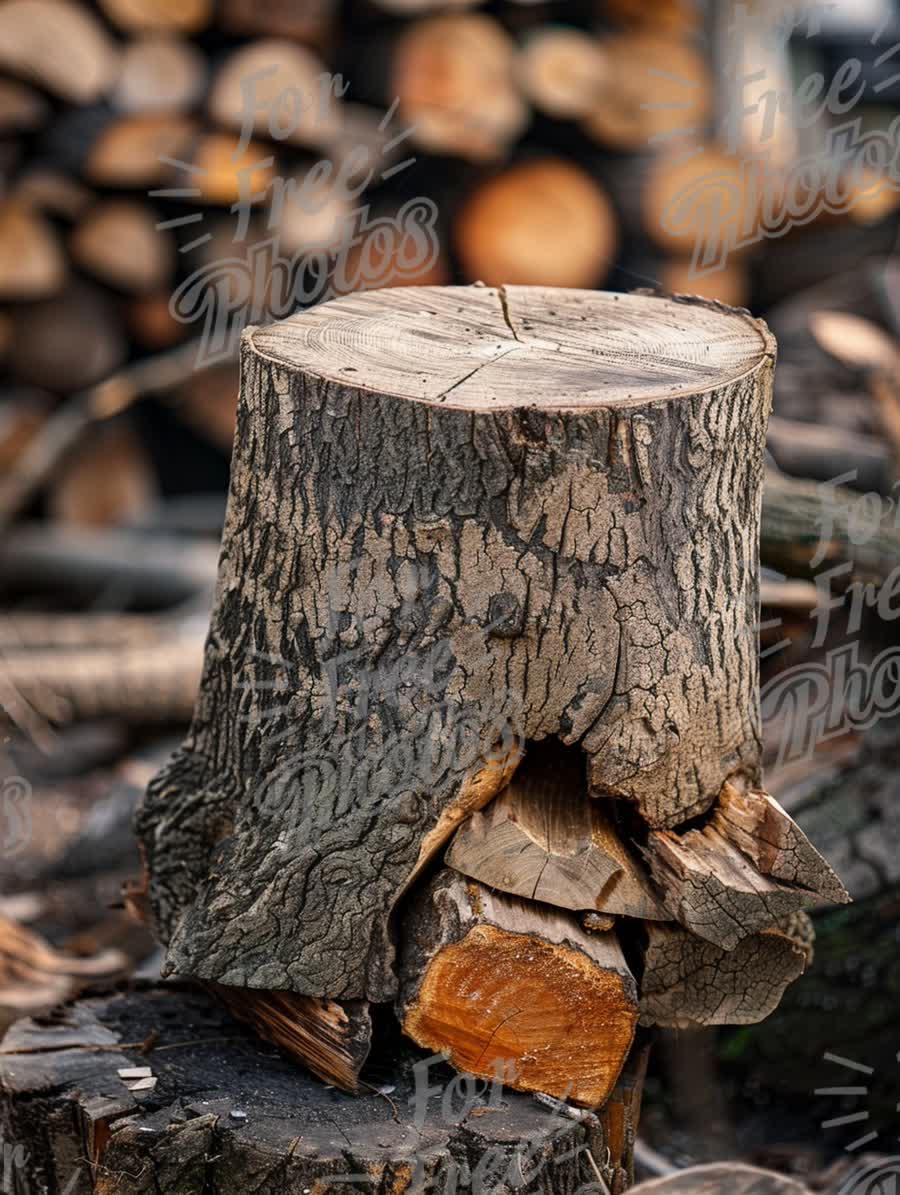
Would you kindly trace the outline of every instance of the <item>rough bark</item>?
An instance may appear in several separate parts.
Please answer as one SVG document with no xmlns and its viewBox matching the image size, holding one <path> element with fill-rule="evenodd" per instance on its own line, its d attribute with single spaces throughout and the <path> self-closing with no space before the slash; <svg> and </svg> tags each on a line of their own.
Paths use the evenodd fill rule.
<svg viewBox="0 0 900 1195">
<path fill-rule="evenodd" d="M 808 947 L 796 937 L 779 930 L 770 930 L 744 938 L 733 950 L 726 950 L 677 926 L 647 923 L 648 942 L 642 979 L 641 1024 L 683 1029 L 701 1026 L 754 1023 L 762 1020 L 776 1008 L 786 987 L 804 972 Z"/>
<path fill-rule="evenodd" d="M 617 1081 L 632 1044 L 637 1018 L 637 991 L 614 930 L 596 936 L 584 932 L 575 918 L 548 908 L 498 894 L 444 870 L 437 875 L 403 923 L 400 1011 L 404 1032 L 424 1048 L 445 1053 L 459 1070 L 487 1077 L 499 1074 L 514 1089 L 535 1090 L 591 1107 L 602 1105 Z"/>
<path fill-rule="evenodd" d="M 355 1188 L 385 1195 L 420 1189 L 572 1195 L 597 1179 L 590 1160 L 594 1159 L 613 1195 L 625 1190 L 632 1175 L 632 1151 L 640 1098 L 640 1058 L 597 1116 L 454 1075 L 440 1060 L 401 1056 L 374 1068 L 359 1097 L 330 1091 L 258 1040 L 202 994 L 155 987 L 110 999 L 81 1000 L 56 1023 L 19 1022 L 0 1047 L 0 1129 L 4 1143 L 21 1145 L 24 1161 L 13 1169 L 13 1195 L 208 1195 L 327 1195 Z M 135 1066 L 149 1067 L 157 1081 L 152 1092 L 131 1092 L 118 1071 Z"/>
<path fill-rule="evenodd" d="M 676 826 L 710 808 L 728 776 L 759 782 L 756 541 L 773 346 L 763 326 L 740 313 L 696 301 L 520 288 L 396 289 L 341 299 L 279 324 L 245 333 L 241 403 L 217 596 L 196 717 L 183 749 L 151 786 L 138 825 L 151 875 L 151 897 L 172 970 L 222 982 L 341 999 L 391 999 L 396 992 L 389 916 L 410 878 L 446 838 L 434 833 L 447 816 L 486 805 L 504 780 L 495 762 L 519 742 L 555 736 L 583 750 L 590 794 L 632 801 L 651 826 Z"/>
<path fill-rule="evenodd" d="M 681 835 L 670 831 L 651 832 L 645 850 L 654 880 L 663 894 L 663 903 L 680 923 L 701 938 L 730 951 L 749 935 L 768 929 L 782 919 L 809 906 L 819 897 L 845 904 L 850 898 L 834 873 L 782 809 L 751 797 L 743 800 L 744 824 L 738 823 L 734 800 L 727 803 L 724 816 L 718 808 L 708 825 Z"/>
</svg>

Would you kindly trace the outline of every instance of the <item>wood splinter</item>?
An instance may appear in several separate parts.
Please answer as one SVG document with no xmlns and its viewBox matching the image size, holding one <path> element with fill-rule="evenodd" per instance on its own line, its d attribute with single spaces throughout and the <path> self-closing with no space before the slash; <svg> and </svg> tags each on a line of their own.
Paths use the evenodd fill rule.
<svg viewBox="0 0 900 1195">
<path fill-rule="evenodd" d="M 753 791 L 742 794 L 730 784 L 708 825 L 682 834 L 672 831 L 652 831 L 644 850 L 658 888 L 665 893 L 665 904 L 678 921 L 698 936 L 726 950 L 733 950 L 748 936 L 764 930 L 820 898 L 842 904 L 850 899 L 839 879 L 781 807 L 765 793 Z"/>
</svg>

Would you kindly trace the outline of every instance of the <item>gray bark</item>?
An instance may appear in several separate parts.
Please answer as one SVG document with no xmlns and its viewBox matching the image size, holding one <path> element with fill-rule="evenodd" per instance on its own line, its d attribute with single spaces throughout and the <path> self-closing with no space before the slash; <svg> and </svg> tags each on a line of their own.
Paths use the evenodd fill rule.
<svg viewBox="0 0 900 1195">
<path fill-rule="evenodd" d="M 775 346 L 763 326 L 746 315 L 700 301 L 476 286 L 383 291 L 342 299 L 282 323 L 245 333 L 238 428 L 216 603 L 194 723 L 181 751 L 152 785 L 137 823 L 151 878 L 151 900 L 172 969 L 220 982 L 345 999 L 389 1000 L 397 993 L 390 917 L 410 882 L 468 812 L 485 805 L 508 774 L 502 762 L 518 742 L 554 736 L 583 749 L 590 793 L 630 801 L 653 827 L 675 827 L 710 808 L 728 776 L 758 782 L 760 745 L 757 688 L 757 552 L 763 452 Z"/>
</svg>

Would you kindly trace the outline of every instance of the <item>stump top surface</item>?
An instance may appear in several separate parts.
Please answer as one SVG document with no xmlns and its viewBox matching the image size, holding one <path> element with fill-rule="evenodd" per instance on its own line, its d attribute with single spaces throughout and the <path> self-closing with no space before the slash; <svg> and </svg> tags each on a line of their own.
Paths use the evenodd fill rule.
<svg viewBox="0 0 900 1195">
<path fill-rule="evenodd" d="M 349 295 L 270 326 L 247 330 L 247 341 L 256 353 L 286 367 L 353 388 L 449 407 L 489 411 L 505 407 L 575 408 L 633 404 L 710 390 L 741 377 L 774 353 L 774 342 L 763 325 L 745 313 L 699 300 L 514 286 L 499 289 L 479 286 L 389 289 Z"/>
</svg>

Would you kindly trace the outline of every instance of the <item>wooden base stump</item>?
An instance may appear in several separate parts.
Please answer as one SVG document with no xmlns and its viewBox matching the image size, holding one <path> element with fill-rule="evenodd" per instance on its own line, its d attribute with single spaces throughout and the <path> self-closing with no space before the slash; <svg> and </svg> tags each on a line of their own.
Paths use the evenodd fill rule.
<svg viewBox="0 0 900 1195">
<path fill-rule="evenodd" d="M 0 1046 L 0 1130 L 15 1195 L 314 1195 L 333 1192 L 478 1191 L 485 1195 L 524 1191 L 565 1195 L 597 1180 L 596 1165 L 611 1193 L 625 1191 L 631 1180 L 633 1147 L 642 1078 L 639 1052 L 601 1114 L 593 1115 L 454 1072 L 440 1059 L 400 1048 L 371 1062 L 361 1095 L 353 1097 L 326 1086 L 244 1028 L 201 992 L 157 986 L 123 995 L 82 1000 L 52 1020 L 18 1022 Z"/>
</svg>

